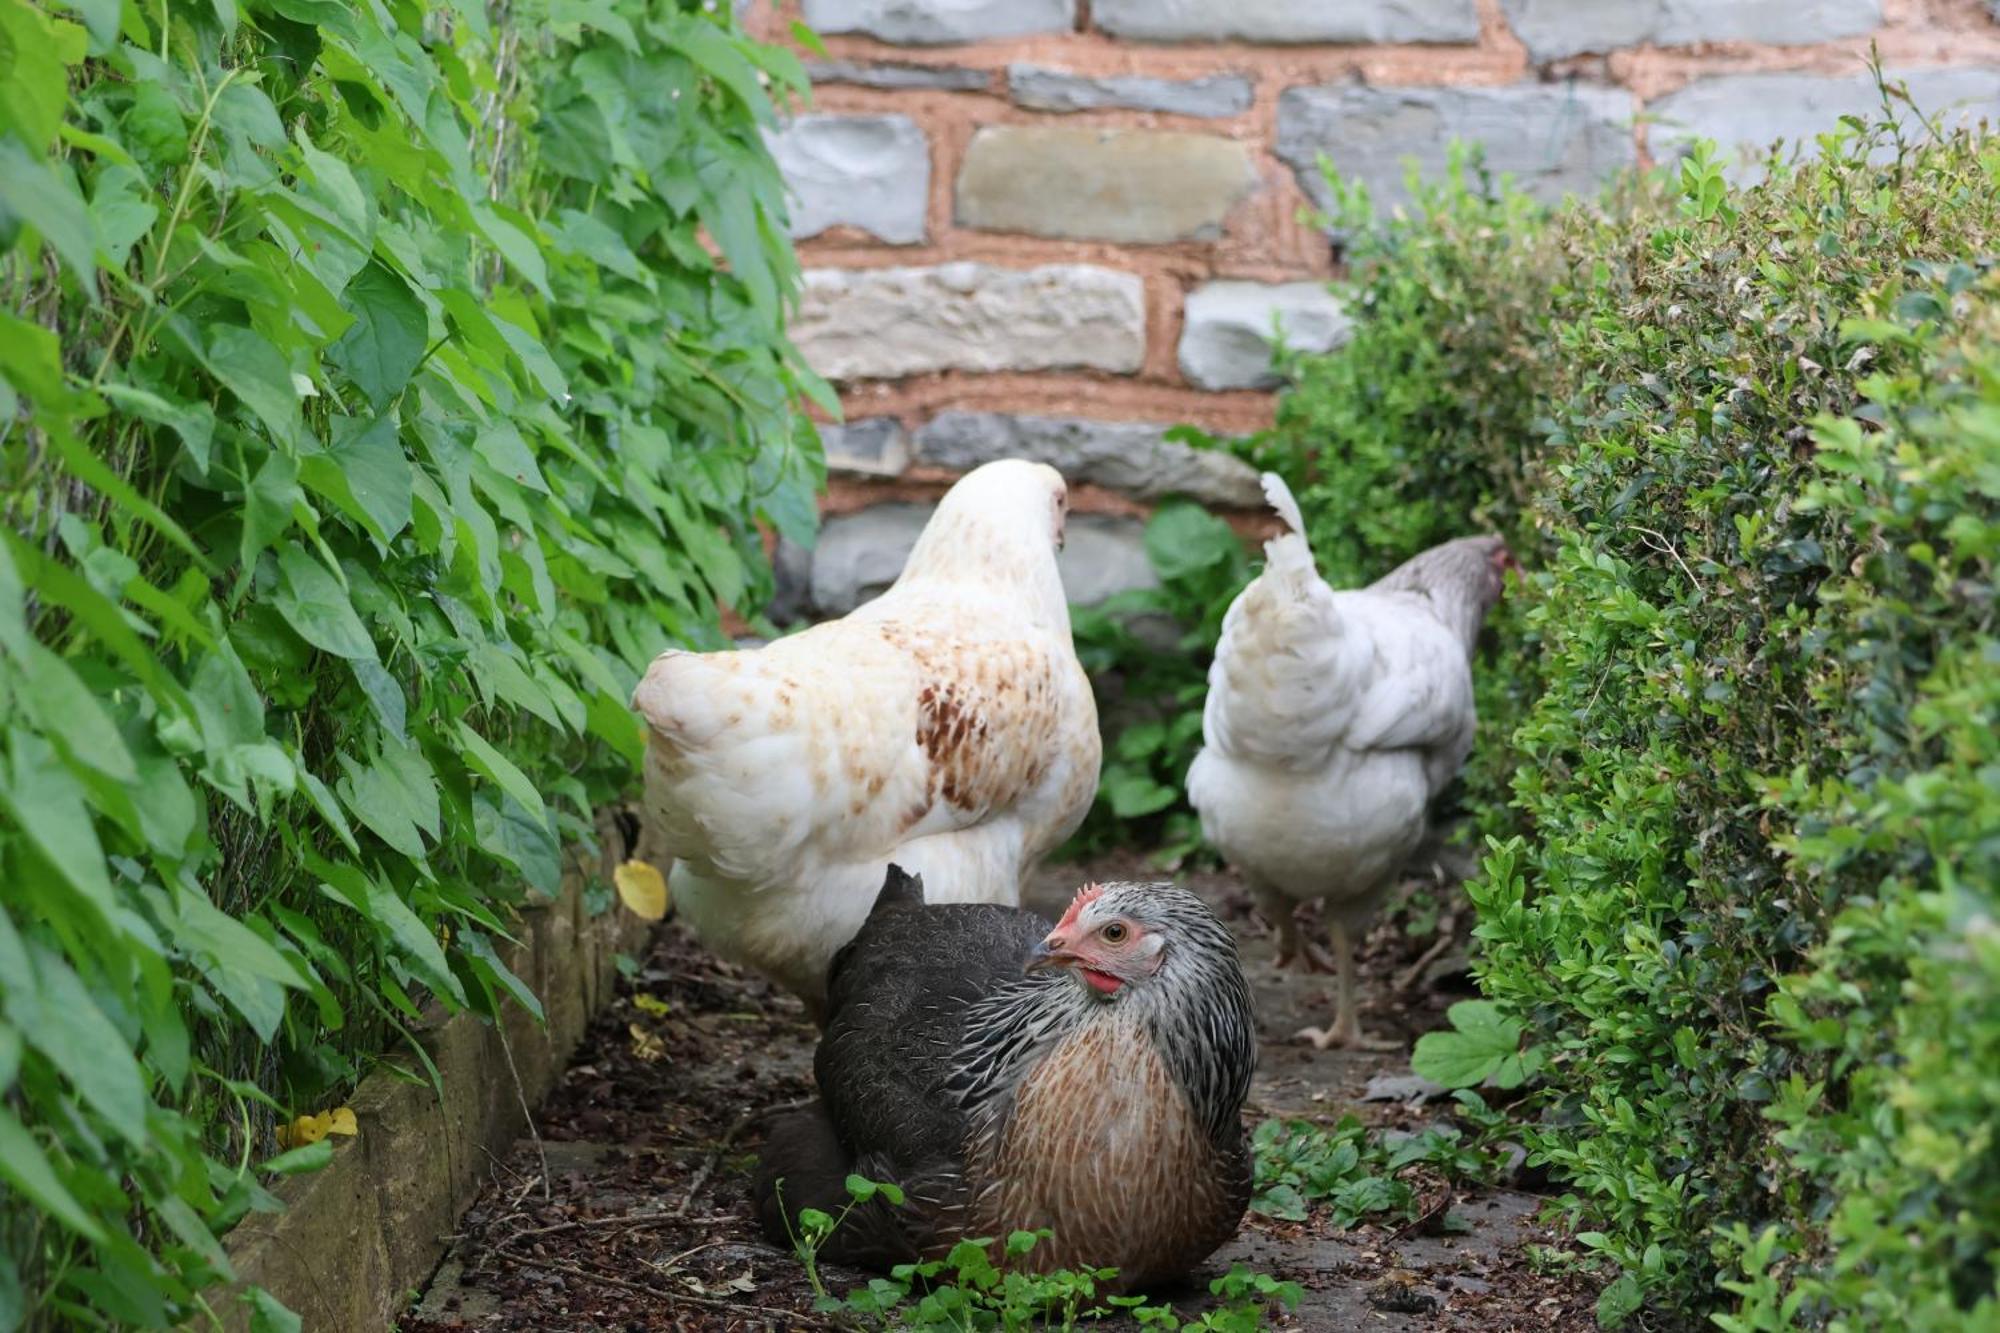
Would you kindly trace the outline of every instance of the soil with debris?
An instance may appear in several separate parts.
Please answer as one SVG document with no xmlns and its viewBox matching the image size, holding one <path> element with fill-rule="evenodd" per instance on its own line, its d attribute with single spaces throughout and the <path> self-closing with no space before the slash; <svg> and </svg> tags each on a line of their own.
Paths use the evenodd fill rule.
<svg viewBox="0 0 2000 1333">
<path fill-rule="evenodd" d="M 779 1330 L 849 1327 L 812 1310 L 812 1296 L 796 1258 L 761 1241 L 747 1191 L 766 1112 L 810 1096 L 814 1030 L 797 1001 L 750 974 L 714 959 L 672 922 L 656 933 L 649 956 L 592 1027 L 572 1066 L 536 1117 L 542 1141 L 520 1141 L 463 1220 L 448 1256 L 400 1328 L 404 1332 Z M 1209 1260 L 1184 1292 L 1153 1292 L 1188 1317 L 1213 1304 L 1206 1283 L 1238 1262 L 1305 1288 L 1302 1305 L 1269 1326 L 1313 1330 L 1530 1330 L 1553 1333 L 1594 1328 L 1595 1283 L 1574 1272 L 1549 1272 L 1532 1261 L 1532 1247 L 1563 1242 L 1535 1220 L 1543 1199 L 1516 1189 L 1458 1192 L 1434 1179 L 1422 1182 L 1423 1216 L 1434 1223 L 1449 1211 L 1470 1230 L 1436 1235 L 1437 1226 L 1367 1223 L 1341 1232 L 1318 1209 L 1305 1224 L 1248 1215 L 1238 1237 Z M 1274 940 L 1232 875 L 1182 875 L 1232 923 L 1258 1003 L 1263 1049 L 1246 1116 L 1252 1124 L 1274 1117 L 1332 1121 L 1349 1112 L 1380 1127 L 1414 1129 L 1447 1118 L 1407 1067 L 1407 1042 L 1442 1023 L 1444 1008 L 1471 993 L 1456 939 L 1432 951 L 1388 921 L 1372 932 L 1363 961 L 1364 1022 L 1372 1033 L 1404 1040 L 1402 1054 L 1318 1052 L 1290 1040 L 1299 1027 L 1329 1020 L 1331 979 L 1273 967 Z M 1135 856 L 1122 856 L 1043 870 L 1027 903 L 1053 917 L 1079 882 L 1160 877 Z M 835 1293 L 864 1283 L 867 1275 L 828 1266 L 823 1275 Z"/>
</svg>

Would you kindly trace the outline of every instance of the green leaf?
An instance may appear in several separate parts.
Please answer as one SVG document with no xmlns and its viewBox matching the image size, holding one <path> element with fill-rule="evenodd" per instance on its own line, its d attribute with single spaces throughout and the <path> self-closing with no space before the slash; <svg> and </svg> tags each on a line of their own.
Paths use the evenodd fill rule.
<svg viewBox="0 0 2000 1333">
<path fill-rule="evenodd" d="M 334 443 L 323 452 L 307 454 L 299 460 L 299 479 L 365 527 L 378 543 L 385 545 L 409 524 L 412 512 L 413 479 L 410 461 L 399 440 L 396 420 L 386 415 L 372 419 L 341 418 L 334 422 Z"/>
<path fill-rule="evenodd" d="M 1177 500 L 1161 507 L 1146 527 L 1144 541 L 1150 559 L 1162 580 L 1181 578 L 1243 558 L 1242 544 L 1228 524 L 1198 505 Z"/>
<path fill-rule="evenodd" d="M 284 127 L 270 99 L 261 89 L 242 81 L 237 81 L 220 90 L 216 97 L 213 114 L 214 123 L 222 129 L 238 134 L 257 147 L 269 150 L 280 148 L 287 142 Z"/>
<path fill-rule="evenodd" d="M 536 788 L 516 766 L 468 725 L 464 720 L 457 722 L 456 732 L 461 742 L 466 748 L 468 764 L 476 771 L 492 780 L 536 820 L 546 822 L 547 813 L 540 794 Z"/>
<path fill-rule="evenodd" d="M 284 358 L 273 344 L 251 329 L 222 323 L 211 327 L 205 340 L 197 344 L 203 366 L 260 420 L 280 443 L 296 448 L 303 434 L 297 391 Z"/>
<path fill-rule="evenodd" d="M 308 869 L 321 878 L 328 893 L 377 925 L 409 966 L 437 995 L 463 1009 L 467 1000 L 458 979 L 450 970 L 435 935 L 396 890 L 351 865 L 329 862 L 306 849 L 301 856 Z"/>
<path fill-rule="evenodd" d="M 137 769 L 128 747 L 95 695 L 81 681 L 62 658 L 30 639 L 20 660 L 19 700 L 39 725 L 70 757 L 117 782 L 131 783 L 137 779 Z"/>
<path fill-rule="evenodd" d="M 1447 1088 L 1472 1087 L 1492 1076 L 1501 1087 L 1518 1086 L 1525 1078 L 1519 1047 L 1525 1029 L 1517 1020 L 1507 1017 L 1497 1004 L 1483 1000 L 1466 1000 L 1452 1005 L 1447 1014 L 1455 1030 L 1428 1033 L 1418 1039 L 1410 1062 L 1415 1073 Z"/>
<path fill-rule="evenodd" d="M 302 638 L 329 653 L 352 660 L 376 660 L 375 643 L 355 611 L 348 593 L 327 567 L 294 542 L 287 542 L 279 551 L 280 583 L 271 600 L 284 618 Z"/>
<path fill-rule="evenodd" d="M 354 816 L 396 850 L 419 861 L 425 857 L 424 845 L 417 835 L 420 831 L 438 837 L 440 829 L 440 807 L 435 775 L 418 749 L 385 739 L 373 763 L 363 767 L 344 754 L 338 757 L 345 774 L 337 789 Z"/>
<path fill-rule="evenodd" d="M 570 396 L 567 380 L 538 336 L 495 310 L 489 321 L 490 325 L 500 336 L 547 397 L 557 402 L 563 402 Z"/>
<path fill-rule="evenodd" d="M 343 369 L 378 410 L 405 387 L 423 358 L 430 330 L 425 309 L 402 277 L 377 260 L 356 273 L 343 296 L 343 305 L 356 320 L 327 352 L 328 359 Z"/>
<path fill-rule="evenodd" d="M 531 450 L 519 431 L 511 422 L 502 421 L 481 431 L 475 440 L 474 450 L 498 471 L 517 483 L 548 495 L 549 488 Z"/>
<path fill-rule="evenodd" d="M 82 442 L 65 429 L 50 430 L 49 435 L 72 475 L 115 503 L 125 512 L 136 516 L 184 552 L 205 572 L 214 572 L 206 552 L 191 539 L 181 526 L 116 473 Z"/>
<path fill-rule="evenodd" d="M 329 1137 L 286 1151 L 259 1164 L 256 1169 L 263 1173 L 281 1175 L 305 1174 L 323 1169 L 330 1164 L 333 1154 L 333 1140 Z"/>
<path fill-rule="evenodd" d="M 9 1019 L 19 1024 L 26 1040 L 68 1079 L 81 1100 L 97 1113 L 108 1130 L 137 1147 L 148 1142 L 146 1083 L 129 1045 L 67 962 L 50 950 L 31 944 L 35 977 L 33 993 L 10 992 L 7 1001 Z"/>
<path fill-rule="evenodd" d="M 475 969 L 489 986 L 494 986 L 510 996 L 539 1022 L 546 1021 L 542 1003 L 529 987 L 508 967 L 495 951 L 491 943 L 483 933 L 469 927 L 459 931 L 458 946 L 472 961 Z"/>
<path fill-rule="evenodd" d="M 47 407 L 58 408 L 70 402 L 71 394 L 65 384 L 62 357 L 61 341 L 53 331 L 0 309 L 0 374 L 17 390 Z"/>
<path fill-rule="evenodd" d="M 359 848 L 350 826 L 333 791 L 320 779 L 301 764 L 298 768 L 298 777 L 315 809 L 321 814 L 342 844 L 350 853 L 359 854 Z"/>
<path fill-rule="evenodd" d="M 34 228 L 94 299 L 96 291 L 96 226 L 83 198 L 67 170 L 33 156 L 18 140 L 0 135 L 0 227 L 11 218 Z"/>
<path fill-rule="evenodd" d="M 482 202 L 472 206 L 472 215 L 479 228 L 514 269 L 545 297 L 551 296 L 547 283 L 547 269 L 539 249 L 515 222 L 508 219 L 497 206 Z"/>
<path fill-rule="evenodd" d="M 1160 783 L 1143 771 L 1131 769 L 1117 769 L 1107 775 L 1103 791 L 1115 816 L 1122 819 L 1140 818 L 1171 806 L 1178 798 L 1178 792 Z"/>
<path fill-rule="evenodd" d="M 291 455 L 273 450 L 264 460 L 245 492 L 239 555 L 246 570 L 254 568 L 258 556 L 293 525 L 296 509 L 305 504 L 305 495 L 298 485 L 299 465 Z"/>
<path fill-rule="evenodd" d="M 106 1238 L 104 1231 L 62 1183 L 37 1142 L 6 1106 L 0 1106 L 0 1176 L 30 1202 L 88 1240 L 102 1243 Z"/>
<path fill-rule="evenodd" d="M 105 383 L 97 391 L 123 410 L 152 423 L 170 428 L 177 434 L 200 472 L 207 473 L 215 427 L 214 411 L 206 404 L 171 399 L 159 393 L 127 384 Z"/>
<path fill-rule="evenodd" d="M 58 759 L 47 741 L 37 734 L 22 729 L 10 733 L 6 768 L 0 775 L 0 806 L 4 806 L 19 831 L 63 881 L 104 920 L 112 919 L 116 908 L 102 848 L 80 786 Z"/>
<path fill-rule="evenodd" d="M 372 244 L 377 216 L 375 207 L 346 163 L 320 150 L 307 139 L 301 125 L 296 138 L 306 170 L 305 175 L 312 185 L 315 197 L 325 202 L 350 239 L 364 248 Z M 301 17 L 295 14 L 290 16 L 302 22 L 315 23 L 327 20 Z M 338 12 L 343 6 L 328 4 L 323 8 Z"/>
<path fill-rule="evenodd" d="M 174 897 L 177 916 L 175 922 L 176 939 L 186 948 L 205 957 L 218 967 L 269 980 L 287 988 L 302 988 L 306 982 L 294 964 L 259 934 L 234 917 L 219 910 L 200 892 L 183 887 Z"/>
<path fill-rule="evenodd" d="M 399 741 L 406 741 L 407 702 L 402 686 L 391 673 L 375 659 L 352 660 L 349 665 L 372 710 L 387 732 Z"/>
<path fill-rule="evenodd" d="M 253 1288 L 242 1297 L 251 1307 L 249 1326 L 250 1333 L 302 1333 L 303 1325 L 301 1318 L 262 1288 Z"/>
<path fill-rule="evenodd" d="M 87 33 L 78 25 L 53 18 L 31 3 L 0 4 L 0 133 L 11 129 L 27 148 L 40 151 L 57 135 L 67 94 L 68 68 L 83 60 L 87 49 Z"/>
</svg>

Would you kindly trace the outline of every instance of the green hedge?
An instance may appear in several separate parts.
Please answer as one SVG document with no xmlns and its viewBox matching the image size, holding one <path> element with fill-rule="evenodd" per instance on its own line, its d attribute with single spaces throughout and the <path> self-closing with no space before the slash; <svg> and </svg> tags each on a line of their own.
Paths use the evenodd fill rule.
<svg viewBox="0 0 2000 1333">
<path fill-rule="evenodd" d="M 797 280 L 779 183 L 758 128 L 772 120 L 771 95 L 804 90 L 796 60 L 745 40 L 727 6 L 665 0 L 0 4 L 0 1327 L 176 1324 L 201 1314 L 204 1288 L 229 1275 L 216 1238 L 265 1195 L 261 1166 L 275 1116 L 321 1109 L 408 1031 L 426 997 L 491 1015 L 509 999 L 538 1008 L 496 956 L 513 905 L 558 881 L 559 846 L 590 838 L 592 808 L 628 789 L 642 741 L 626 704 L 636 670 L 669 643 L 718 644 L 717 605 L 755 607 L 770 586 L 756 521 L 809 541 L 821 472 L 801 392 L 825 397 L 780 332 Z M 327 1155 L 324 1142 L 263 1168 L 306 1169 Z"/>
<path fill-rule="evenodd" d="M 1790 1320 L 1858 1328 L 1990 1329 L 2000 1317 L 1994 1257 L 2000 1250 L 2000 943 L 1993 938 L 2000 870 L 1994 554 L 2000 533 L 1993 245 L 2000 232 L 2000 151 L 1969 135 L 1926 146 L 1850 127 L 1820 140 L 1819 162 L 1777 169 L 1757 188 L 1730 189 L 1706 153 L 1684 163 L 1674 213 L 1569 219 L 1578 266 L 1558 308 L 1557 425 L 1536 511 L 1557 549 L 1539 582 L 1540 696 L 1519 730 L 1514 802 L 1533 834 L 1498 848 L 1472 892 L 1481 915 L 1482 984 L 1547 1042 L 1551 1074 L 1543 1154 L 1572 1185 L 1593 1245 L 1623 1270 L 1600 1309 L 1697 1313 L 1738 1302 L 1709 1288 L 1717 1268 L 1752 1267 L 1733 1328 L 1788 1328 Z"/>
<path fill-rule="evenodd" d="M 1441 536 L 1497 525 L 1535 571 L 1501 624 L 1502 651 L 1479 666 L 1484 726 L 1468 790 L 1497 839 L 1477 882 L 1482 986 L 1542 1047 L 1532 1146 L 1567 1184 L 1582 1243 L 1613 1263 L 1600 1315 L 1729 1328 L 1976 1329 L 2000 1323 L 2000 641 L 1993 564 L 2000 533 L 2000 283 L 1988 273 L 2000 224 L 2000 150 L 1971 135 L 1931 142 L 1906 116 L 1904 130 L 1851 124 L 1817 144 L 1818 160 L 1733 188 L 1705 150 L 1665 180 L 1547 213 L 1464 171 L 1422 195 L 1411 216 L 1355 238 L 1357 336 L 1341 353 L 1304 362 L 1258 458 L 1303 478 L 1317 546 L 1356 579 Z"/>
</svg>

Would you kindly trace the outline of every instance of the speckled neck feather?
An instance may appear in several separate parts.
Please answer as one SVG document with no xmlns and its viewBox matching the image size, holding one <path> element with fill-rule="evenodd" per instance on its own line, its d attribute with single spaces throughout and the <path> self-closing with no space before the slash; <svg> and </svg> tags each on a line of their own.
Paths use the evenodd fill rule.
<svg viewBox="0 0 2000 1333">
<path fill-rule="evenodd" d="M 1092 1024 L 1136 1020 L 1165 1059 L 1176 1084 L 1207 1131 L 1216 1138 L 1235 1129 L 1254 1069 L 1257 1052 L 1253 1003 L 1229 932 L 1194 894 L 1170 884 L 1087 885 L 1074 900 L 1059 929 L 1068 928 L 1083 905 L 1095 902 L 1100 912 L 1131 916 L 1169 937 L 1159 971 L 1144 984 L 1127 986 L 1110 999 L 1097 994 L 1069 972 L 1036 972 L 991 991 L 972 1006 L 965 1028 L 962 1063 L 948 1086 L 969 1109 L 989 1099 L 1059 1041 Z"/>
</svg>

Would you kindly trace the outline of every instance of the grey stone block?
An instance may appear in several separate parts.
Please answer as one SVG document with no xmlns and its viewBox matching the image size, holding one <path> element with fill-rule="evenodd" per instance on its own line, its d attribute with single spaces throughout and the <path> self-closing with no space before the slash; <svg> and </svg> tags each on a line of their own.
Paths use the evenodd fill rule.
<svg viewBox="0 0 2000 1333">
<path fill-rule="evenodd" d="M 913 119 L 900 115 L 808 115 L 764 136 L 793 196 L 791 235 L 808 238 L 836 225 L 854 226 L 894 245 L 923 242 L 930 177 L 929 141 Z"/>
<path fill-rule="evenodd" d="M 918 89 L 960 91 L 985 90 L 993 78 L 989 71 L 965 67 L 889 62 L 871 64 L 851 61 L 807 61 L 804 68 L 814 84 L 839 83 L 886 89 Z"/>
<path fill-rule="evenodd" d="M 1064 112 L 1108 108 L 1128 108 L 1207 118 L 1220 118 L 1239 114 L 1252 106 L 1253 90 L 1251 79 L 1242 75 L 1215 75 L 1189 80 L 1175 80 L 1141 76 L 1084 76 L 1044 67 L 1018 63 L 1008 66 L 1008 92 L 1015 103 L 1035 109 Z"/>
<path fill-rule="evenodd" d="M 1287 90 L 1279 99 L 1277 155 L 1294 169 L 1304 190 L 1323 206 L 1329 199 L 1315 159 L 1324 152 L 1343 176 L 1366 181 L 1380 210 L 1406 202 L 1405 159 L 1413 159 L 1423 177 L 1442 176 L 1451 139 L 1484 144 L 1486 164 L 1496 173 L 1511 173 L 1522 189 L 1551 202 L 1568 193 L 1592 193 L 1609 175 L 1635 161 L 1632 97 L 1621 90 L 1585 84 L 1467 88 L 1347 85 L 1307 86 Z"/>
<path fill-rule="evenodd" d="M 886 591 L 895 581 L 935 506 L 895 501 L 827 519 L 813 554 L 812 597 L 819 618 L 837 618 Z M 1158 585 L 1143 544 L 1144 526 L 1139 520 L 1098 515 L 1072 515 L 1068 521 L 1065 546 L 1057 559 L 1067 595 L 1075 604 L 1092 605 L 1118 592 Z"/>
<path fill-rule="evenodd" d="M 1655 121 L 1648 130 L 1651 156 L 1665 163 L 1683 156 L 1696 138 L 1712 139 L 1736 158 L 1728 173 L 1738 181 L 1751 181 L 1764 175 L 1756 152 L 1781 139 L 1813 156 L 1817 152 L 1816 135 L 1836 129 L 1840 116 L 1850 114 L 1872 118 L 1882 113 L 1881 99 L 1872 76 L 1864 72 L 1849 77 L 1785 73 L 1732 75 L 1699 80 L 1647 106 Z M 1923 113 L 1942 116 L 1947 125 L 1979 118 L 2000 119 L 2000 70 L 1984 66 L 1885 70 L 1890 82 L 1904 82 Z M 1895 103 L 1900 121 L 1912 125 L 1914 117 L 1907 104 Z"/>
<path fill-rule="evenodd" d="M 1365 1102 L 1420 1102 L 1434 1100 L 1443 1096 L 1445 1089 L 1440 1085 L 1413 1073 L 1394 1074 L 1384 1073 L 1373 1076 L 1365 1086 L 1361 1099 Z"/>
<path fill-rule="evenodd" d="M 1096 0 L 1092 7 L 1093 26 L 1117 36 L 1152 41 L 1213 41 L 1238 40 L 1279 44 L 1327 43 L 1439 43 L 1474 42 L 1480 35 L 1475 0 Z"/>
<path fill-rule="evenodd" d="M 1178 493 L 1211 505 L 1258 509 L 1263 503 L 1257 471 L 1233 456 L 1164 439 L 1165 427 L 1157 424 L 948 410 L 916 430 L 916 457 L 924 463 L 963 472 L 999 458 L 1025 458 L 1052 465 L 1070 481 L 1101 485 L 1147 501 Z"/>
<path fill-rule="evenodd" d="M 1325 352 L 1345 341 L 1352 325 L 1341 302 L 1320 282 L 1269 284 L 1239 281 L 1216 281 L 1194 289 L 1186 301 L 1178 358 L 1183 375 L 1197 387 L 1212 390 L 1271 387 L 1279 381 L 1272 368 L 1275 324 L 1283 326 L 1286 345 L 1297 351 Z"/>
<path fill-rule="evenodd" d="M 1064 547 L 1058 556 L 1058 564 L 1068 600 L 1075 605 L 1094 606 L 1121 592 L 1158 587 L 1158 579 L 1144 545 L 1144 523 L 1138 519 L 1094 514 L 1069 516 Z"/>
<path fill-rule="evenodd" d="M 900 475 L 913 459 L 910 435 L 895 417 L 882 416 L 855 420 L 842 424 L 823 424 L 818 427 L 828 469 L 848 474 L 891 477 Z"/>
<path fill-rule="evenodd" d="M 1502 0 L 1507 21 L 1538 62 L 1586 52 L 1602 52 L 1645 42 L 1668 46 L 1731 41 L 1784 45 L 1810 44 L 1869 32 L 1882 24 L 1881 0 L 1619 0 Z"/>
<path fill-rule="evenodd" d="M 1219 136 L 1176 132 L 1033 126 L 990 126 L 977 131 L 967 150 L 956 188 L 956 213 L 961 226 L 1058 238 L 1095 239 L 1144 244 L 1219 237 L 1227 212 L 1254 188 L 1257 176 L 1244 143 Z"/>
<path fill-rule="evenodd" d="M 818 373 L 833 379 L 891 378 L 949 369 L 989 371 L 1088 368 L 1128 374 L 1141 368 L 1145 350 L 1144 286 L 1138 275 L 1085 265 L 1052 265 L 1019 271 L 971 261 L 934 266 L 856 270 L 824 269 L 806 271 L 802 303 L 789 331 L 795 344 Z"/>
<path fill-rule="evenodd" d="M 1075 18 L 1074 0 L 802 0 L 802 18 L 819 33 L 863 33 L 888 42 L 913 45 L 957 44 L 1040 32 L 1072 30 Z"/>
</svg>

